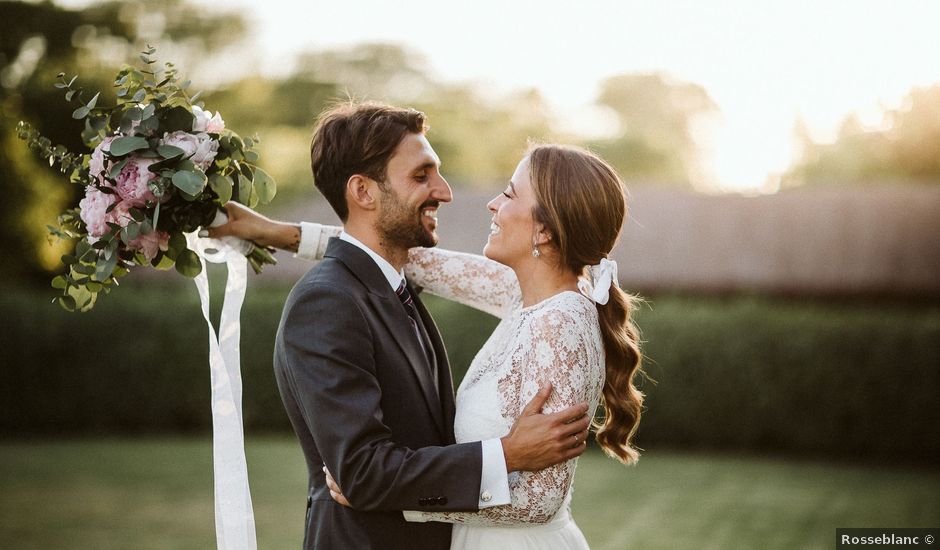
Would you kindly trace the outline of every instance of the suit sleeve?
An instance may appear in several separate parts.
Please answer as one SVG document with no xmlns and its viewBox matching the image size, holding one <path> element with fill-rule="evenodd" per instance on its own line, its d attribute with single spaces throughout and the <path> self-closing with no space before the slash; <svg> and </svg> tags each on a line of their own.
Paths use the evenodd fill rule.
<svg viewBox="0 0 940 550">
<path fill-rule="evenodd" d="M 406 448 L 392 441 L 390 429 L 384 424 L 380 405 L 382 390 L 377 380 L 373 341 L 370 325 L 356 301 L 341 290 L 322 284 L 312 283 L 298 290 L 297 295 L 289 304 L 283 320 L 280 350 L 291 392 L 325 464 L 343 489 L 345 495 L 356 510 L 364 511 L 418 509 L 427 510 L 477 510 L 482 460 L 481 444 L 477 442 L 440 447 Z"/>
</svg>

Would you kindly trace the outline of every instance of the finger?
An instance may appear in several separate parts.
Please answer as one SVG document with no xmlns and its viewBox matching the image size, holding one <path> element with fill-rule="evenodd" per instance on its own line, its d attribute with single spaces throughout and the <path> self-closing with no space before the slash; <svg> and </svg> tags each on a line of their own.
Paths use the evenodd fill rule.
<svg viewBox="0 0 940 550">
<path fill-rule="evenodd" d="M 573 422 L 565 424 L 563 432 L 566 436 L 570 436 L 583 433 L 590 428 L 591 418 L 584 416 Z"/>
<path fill-rule="evenodd" d="M 584 418 L 588 411 L 588 407 L 587 403 L 579 403 L 550 415 L 552 421 L 568 424 Z"/>
<path fill-rule="evenodd" d="M 586 443 L 583 442 L 575 446 L 567 449 L 562 453 L 563 460 L 569 460 L 577 457 L 584 453 L 587 447 Z"/>
<path fill-rule="evenodd" d="M 581 445 L 585 444 L 590 436 L 590 431 L 587 429 L 570 436 L 571 442 L 571 446 Z"/>
<path fill-rule="evenodd" d="M 347 499 L 340 493 L 335 492 L 331 490 L 330 493 L 332 499 L 336 502 L 342 505 L 347 507 L 351 507 L 351 505 Z"/>
<path fill-rule="evenodd" d="M 552 392 L 552 386 L 551 382 L 546 382 L 541 387 L 536 395 L 527 403 L 522 412 L 521 416 L 531 416 L 539 413 Z"/>
<path fill-rule="evenodd" d="M 326 480 L 326 482 L 330 490 L 335 492 L 340 493 L 342 492 L 340 487 L 337 484 L 329 475 L 327 475 Z"/>
</svg>

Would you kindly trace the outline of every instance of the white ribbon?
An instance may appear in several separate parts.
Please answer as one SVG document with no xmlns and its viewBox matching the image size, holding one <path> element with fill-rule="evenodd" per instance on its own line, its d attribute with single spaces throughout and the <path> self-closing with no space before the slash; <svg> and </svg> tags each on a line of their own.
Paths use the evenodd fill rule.
<svg viewBox="0 0 940 550">
<path fill-rule="evenodd" d="M 602 305 L 606 304 L 609 299 L 609 290 L 612 284 L 619 287 L 617 262 L 602 257 L 599 264 L 594 266 L 589 266 L 588 270 L 591 281 L 583 277 L 578 279 L 578 287 L 581 293 L 595 302 Z"/>
<path fill-rule="evenodd" d="M 217 546 L 218 550 L 256 550 L 257 546 L 252 504 L 248 482 L 242 415 L 242 384 L 240 370 L 240 312 L 245 296 L 247 280 L 247 260 L 245 256 L 252 243 L 231 237 L 216 240 L 200 237 L 194 232 L 186 234 L 187 244 L 200 258 L 203 270 L 194 280 L 200 296 L 203 314 L 209 330 L 209 354 L 213 427 L 213 452 Z M 210 321 L 208 277 L 206 271 L 206 261 L 227 264 L 228 272 L 218 337 Z M 211 225 L 219 225 L 228 219 L 221 213 Z"/>
</svg>

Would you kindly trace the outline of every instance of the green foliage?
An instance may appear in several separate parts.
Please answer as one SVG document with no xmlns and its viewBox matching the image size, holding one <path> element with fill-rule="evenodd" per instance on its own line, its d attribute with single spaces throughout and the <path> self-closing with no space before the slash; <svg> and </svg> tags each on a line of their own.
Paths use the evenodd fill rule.
<svg viewBox="0 0 940 550">
<path fill-rule="evenodd" d="M 637 380 L 647 397 L 638 440 L 640 448 L 678 447 L 740 449 L 810 453 L 874 460 L 936 461 L 940 457 L 939 416 L 935 404 L 940 378 L 934 366 L 940 363 L 940 309 L 935 307 L 867 306 L 802 303 L 757 298 L 717 299 L 666 297 L 651 300 L 652 310 L 639 311 L 638 321 L 643 333 L 646 370 L 658 383 Z M 0 297 L 4 334 L 19 345 L 3 347 L 0 356 L 0 434 L 203 431 L 210 427 L 206 331 L 194 288 L 136 283 L 79 318 L 45 306 L 42 293 L 18 291 Z M 288 430 L 272 372 L 273 342 L 287 288 L 251 287 L 246 299 L 241 344 L 247 429 Z M 458 385 L 474 356 L 497 323 L 491 316 L 424 294 L 442 332 Z M 217 311 L 220 293 L 212 297 Z"/>
<path fill-rule="evenodd" d="M 688 184 L 702 179 L 702 168 L 699 147 L 694 138 L 694 126 L 700 119 L 718 113 L 718 108 L 705 89 L 698 85 L 675 80 L 663 74 L 624 74 L 611 77 L 602 82 L 597 104 L 608 108 L 615 114 L 621 130 L 619 134 L 611 138 L 591 141 L 589 145 L 616 168 L 623 177 L 651 179 Z"/>
<path fill-rule="evenodd" d="M 815 142 L 802 124 L 797 126 L 796 133 L 801 145 L 801 157 L 783 178 L 783 186 L 792 187 L 804 184 L 863 184 L 897 180 L 935 183 L 940 180 L 940 85 L 913 89 L 904 99 L 900 108 L 883 110 L 881 127 L 869 128 L 863 125 L 855 114 L 844 118 L 834 143 Z"/>
</svg>

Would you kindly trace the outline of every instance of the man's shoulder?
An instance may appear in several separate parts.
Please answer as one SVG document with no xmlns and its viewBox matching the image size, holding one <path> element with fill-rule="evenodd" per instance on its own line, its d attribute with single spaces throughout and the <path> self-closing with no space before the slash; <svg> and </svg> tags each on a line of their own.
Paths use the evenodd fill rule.
<svg viewBox="0 0 940 550">
<path fill-rule="evenodd" d="M 334 258 L 327 257 L 306 273 L 294 286 L 291 292 L 291 297 L 297 297 L 307 294 L 313 293 L 317 294 L 322 293 L 340 293 L 352 297 L 364 295 L 368 291 L 361 282 L 344 263 Z"/>
</svg>

